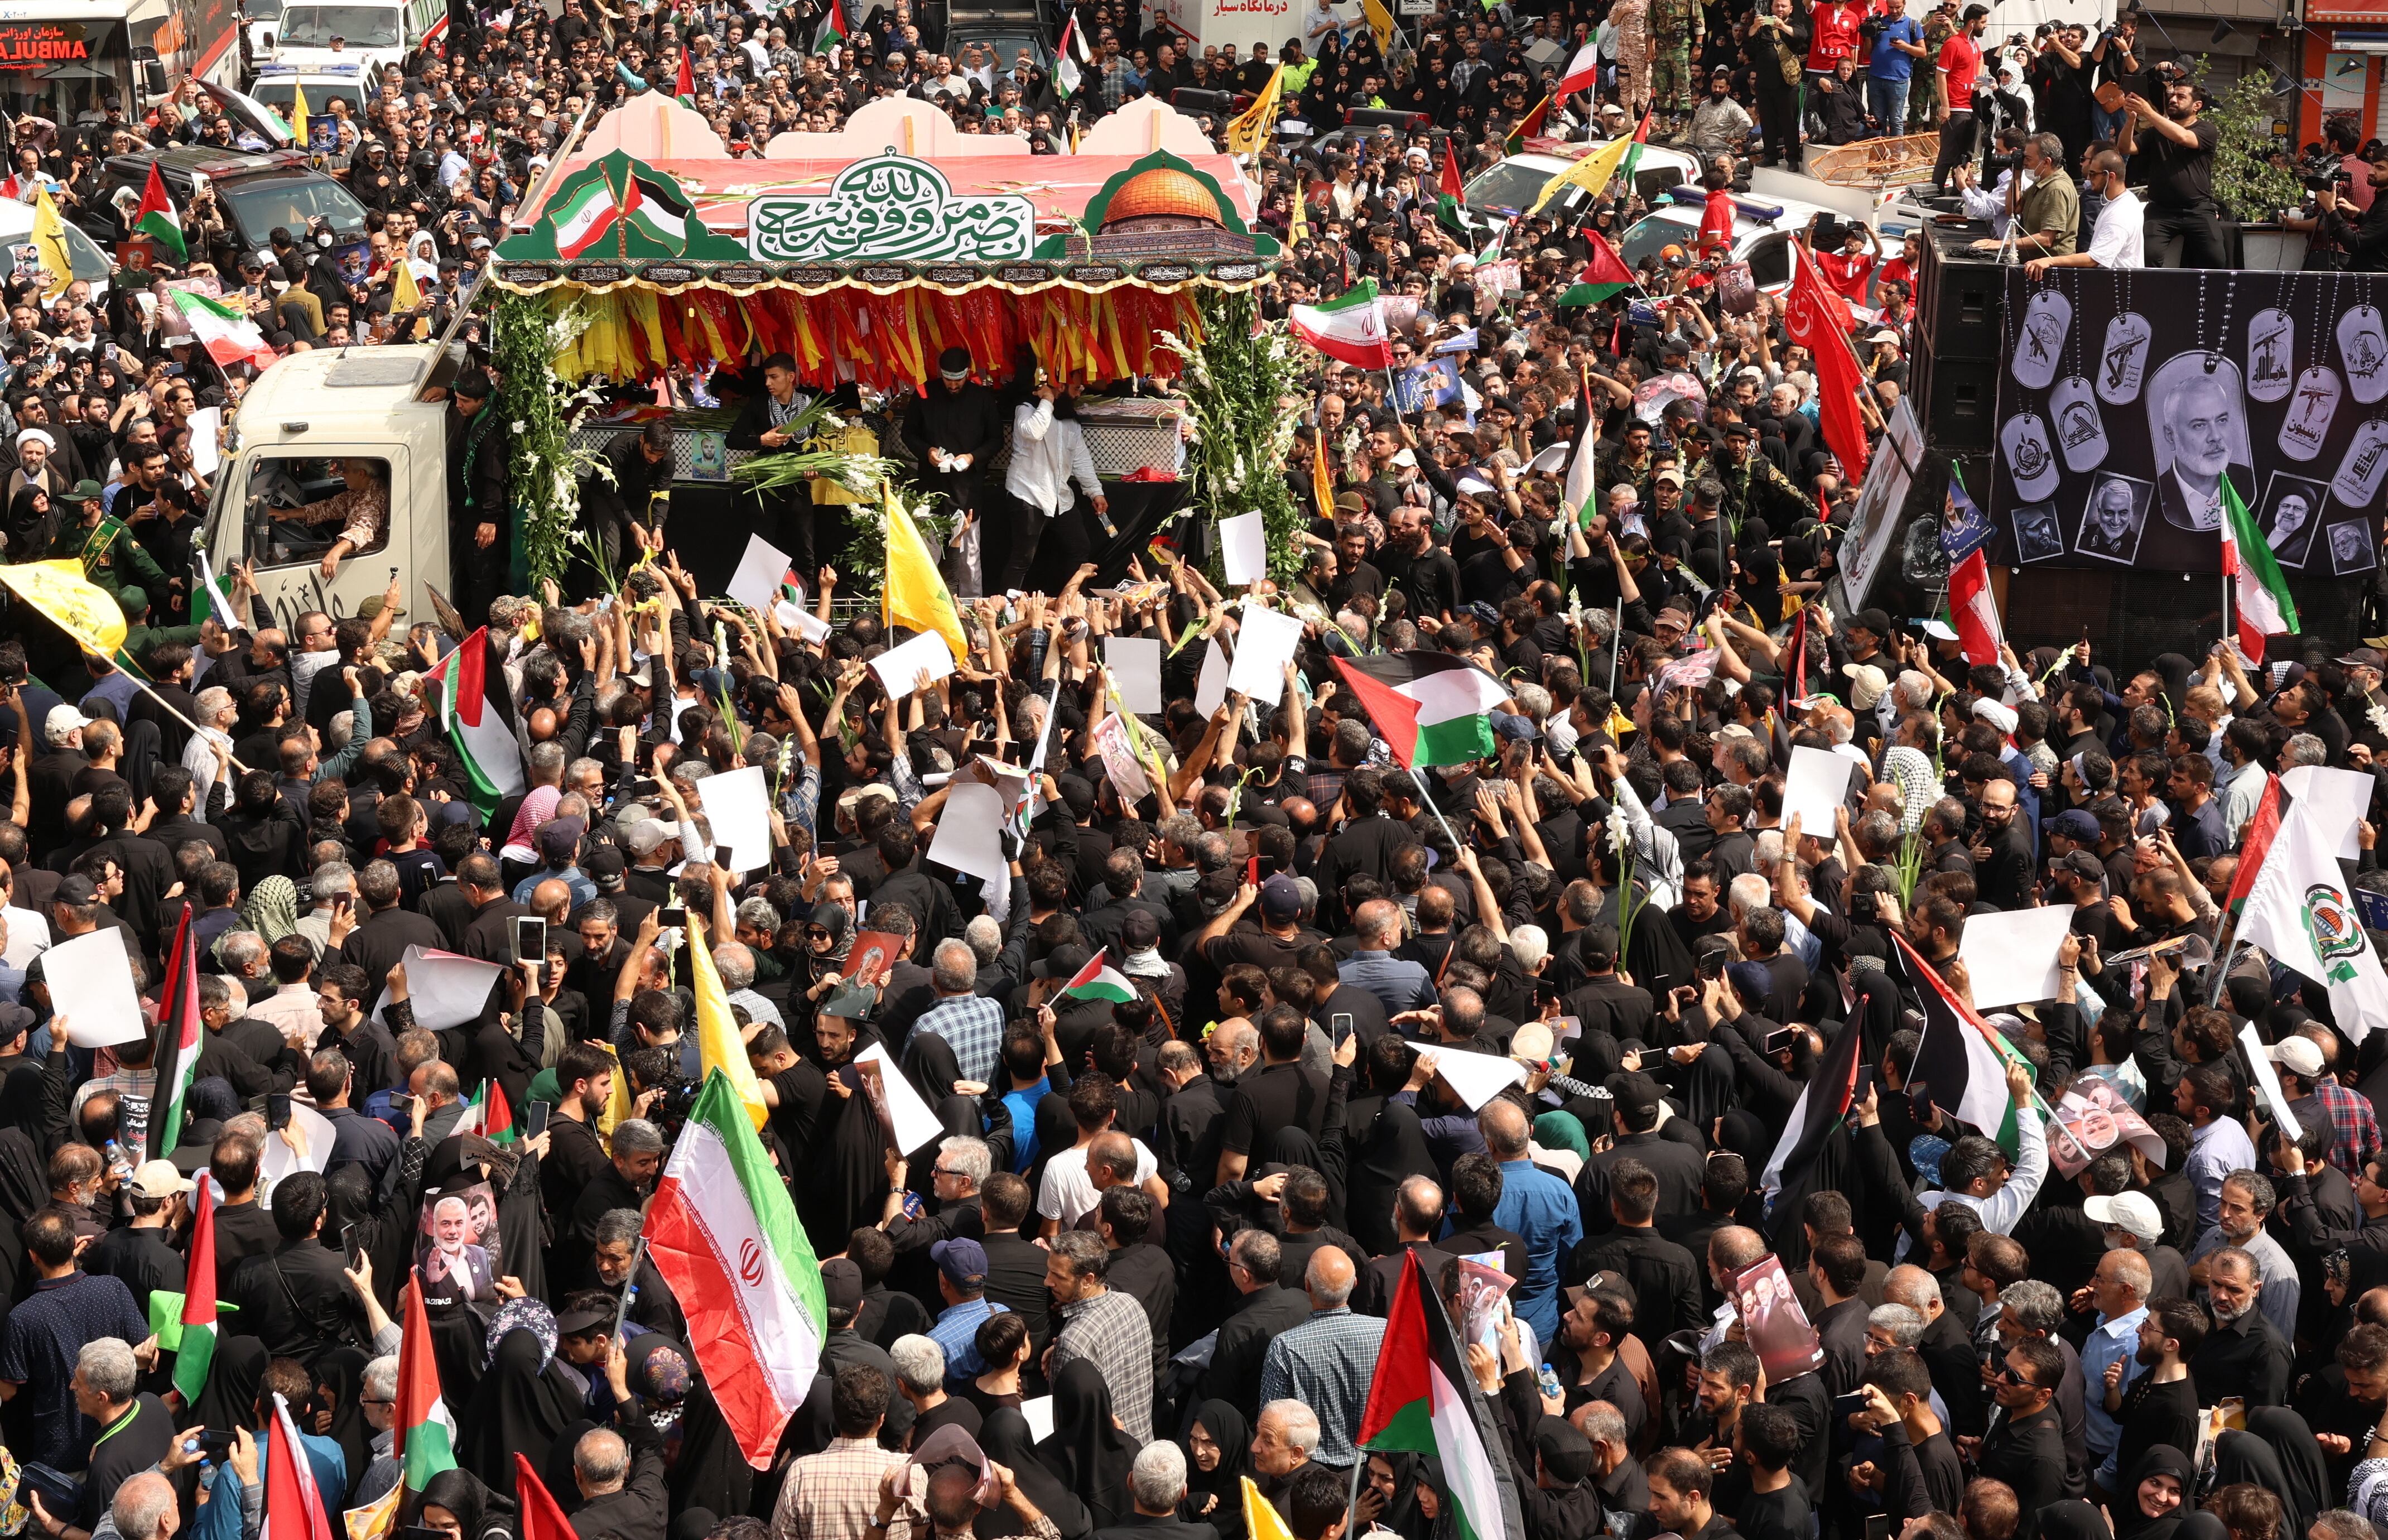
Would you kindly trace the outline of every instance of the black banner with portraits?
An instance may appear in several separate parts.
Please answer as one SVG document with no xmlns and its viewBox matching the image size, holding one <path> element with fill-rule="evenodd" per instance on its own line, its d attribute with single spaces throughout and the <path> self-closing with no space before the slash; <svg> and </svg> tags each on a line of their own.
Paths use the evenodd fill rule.
<svg viewBox="0 0 2388 1540">
<path fill-rule="evenodd" d="M 2007 273 L 1989 508 L 2001 529 L 1989 559 L 2016 566 L 2217 573 L 2225 478 L 2252 513 L 2294 590 L 2315 580 L 2368 575 L 2380 562 L 2382 490 L 2388 484 L 2388 278 L 2348 274 L 2225 271 L 2058 269 L 2035 285 L 2017 267 Z"/>
</svg>

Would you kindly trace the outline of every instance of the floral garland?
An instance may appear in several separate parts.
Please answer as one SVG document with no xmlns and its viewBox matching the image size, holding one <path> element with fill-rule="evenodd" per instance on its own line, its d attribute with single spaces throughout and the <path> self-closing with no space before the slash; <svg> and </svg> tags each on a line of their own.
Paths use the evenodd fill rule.
<svg viewBox="0 0 2388 1540">
<path fill-rule="evenodd" d="M 1298 577 L 1302 567 L 1304 519 L 1285 474 L 1304 392 L 1302 352 L 1282 325 L 1260 326 L 1252 295 L 1205 291 L 1199 297 L 1204 336 L 1192 346 L 1164 331 L 1160 341 L 1187 361 L 1182 388 L 1193 413 L 1187 512 L 1221 519 L 1259 510 L 1264 515 L 1272 579 L 1283 584 Z M 1215 553 L 1210 567 L 1214 581 L 1224 577 Z"/>
<path fill-rule="evenodd" d="M 541 581 L 563 579 L 579 511 L 581 477 L 603 468 L 603 458 L 573 448 L 572 428 L 597 398 L 594 389 L 574 389 L 555 380 L 552 361 L 571 349 L 589 325 L 589 317 L 569 301 L 553 311 L 545 299 L 506 296 L 495 305 L 491 325 L 491 359 L 499 381 L 496 405 L 508 427 L 510 477 L 517 532 L 511 580 L 516 592 L 535 592 Z"/>
</svg>

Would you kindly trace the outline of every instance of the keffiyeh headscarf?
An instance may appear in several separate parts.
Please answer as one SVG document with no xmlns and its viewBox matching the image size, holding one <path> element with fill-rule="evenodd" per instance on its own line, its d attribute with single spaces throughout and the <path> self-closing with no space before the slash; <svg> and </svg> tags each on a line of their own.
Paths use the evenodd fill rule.
<svg viewBox="0 0 2388 1540">
<path fill-rule="evenodd" d="M 269 947 L 283 937 L 296 933 L 298 893 L 294 883 L 286 876 L 277 874 L 265 877 L 254 888 L 243 906 L 243 918 L 248 928 L 261 937 Z"/>
</svg>

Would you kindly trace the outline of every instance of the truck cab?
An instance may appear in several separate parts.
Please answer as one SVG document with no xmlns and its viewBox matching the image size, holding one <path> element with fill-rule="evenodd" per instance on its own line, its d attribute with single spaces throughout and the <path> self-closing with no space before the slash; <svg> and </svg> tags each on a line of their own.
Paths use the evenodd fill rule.
<svg viewBox="0 0 2388 1540">
<path fill-rule="evenodd" d="M 448 18 L 447 0 L 286 0 L 278 22 L 273 62 L 309 71 L 358 64 L 377 91 L 382 66 L 399 64 L 446 27 Z"/>
<path fill-rule="evenodd" d="M 305 69 L 287 63 L 268 63 L 261 66 L 248 94 L 287 120 L 293 120 L 298 96 L 303 92 L 311 120 L 329 120 L 334 101 L 345 102 L 353 121 L 364 123 L 366 104 L 380 94 L 380 81 L 368 74 L 362 61 Z"/>
<path fill-rule="evenodd" d="M 357 614 L 364 600 L 381 594 L 394 576 L 403 579 L 408 608 L 420 617 L 432 613 L 424 585 L 449 592 L 446 418 L 448 388 L 464 365 L 461 345 L 414 344 L 301 351 L 280 359 L 255 379 L 240 406 L 237 446 L 225 450 L 203 537 L 214 571 L 226 574 L 235 561 L 253 562 L 259 589 L 275 625 L 288 630 L 301 613 L 320 609 L 337 618 Z M 362 460 L 389 490 L 389 517 L 379 541 L 346 558 L 330 582 L 323 579 L 320 560 L 340 529 L 274 515 L 322 503 L 344 490 L 343 463 Z"/>
</svg>

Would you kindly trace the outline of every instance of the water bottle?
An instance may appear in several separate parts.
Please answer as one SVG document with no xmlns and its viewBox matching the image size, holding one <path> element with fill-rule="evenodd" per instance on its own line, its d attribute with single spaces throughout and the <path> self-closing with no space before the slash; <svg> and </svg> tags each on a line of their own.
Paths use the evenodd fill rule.
<svg viewBox="0 0 2388 1540">
<path fill-rule="evenodd" d="M 133 1168 L 120 1141 L 111 1138 L 107 1143 L 105 1149 L 110 1175 L 120 1188 L 129 1182 L 133 1175 Z"/>
</svg>

